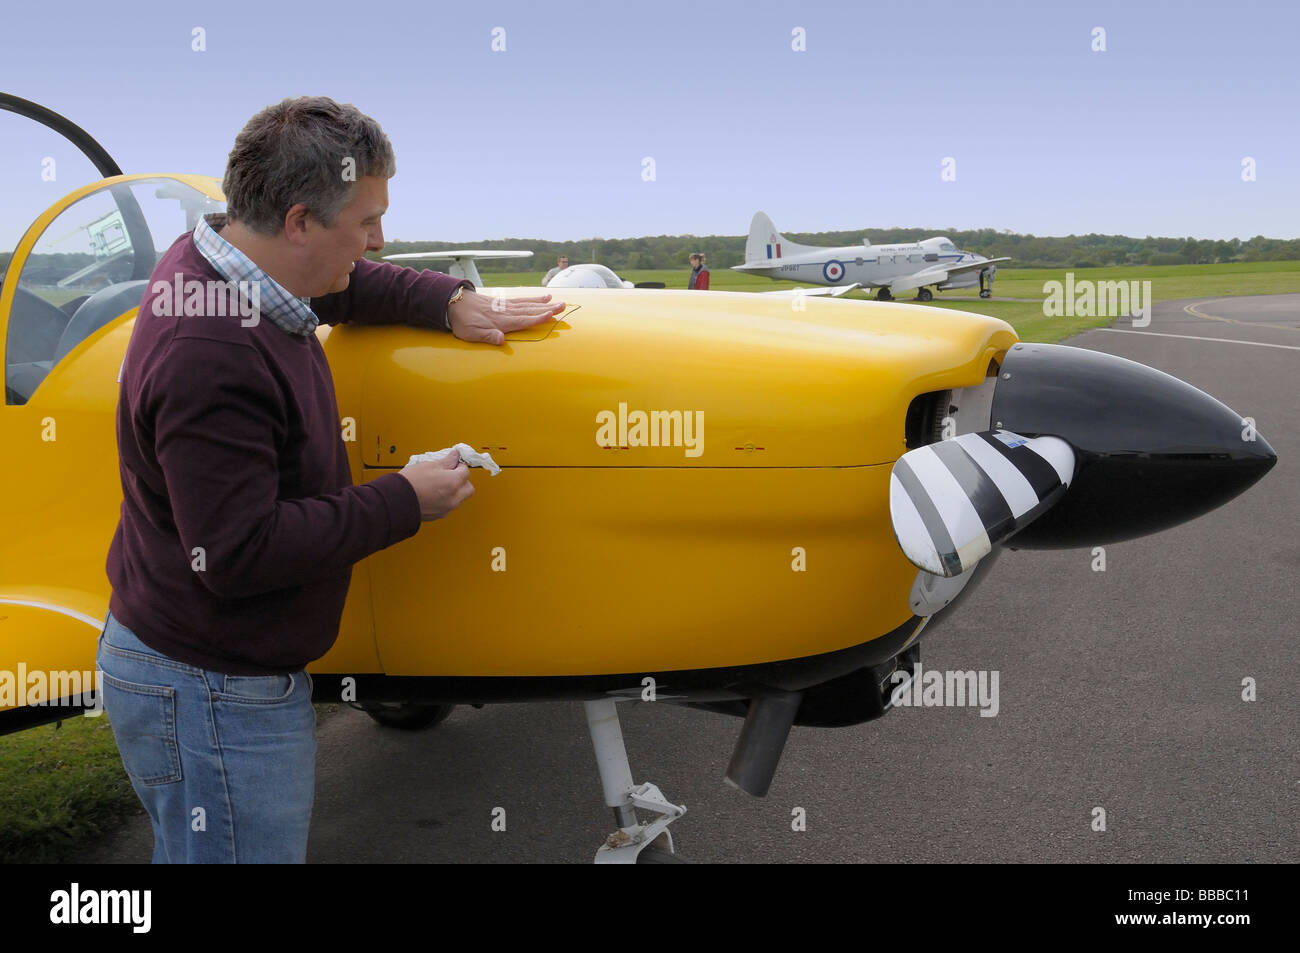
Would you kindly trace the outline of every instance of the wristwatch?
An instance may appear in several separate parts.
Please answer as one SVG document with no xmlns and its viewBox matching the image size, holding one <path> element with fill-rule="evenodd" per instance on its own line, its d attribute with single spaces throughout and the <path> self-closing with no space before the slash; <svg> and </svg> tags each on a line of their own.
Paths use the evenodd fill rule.
<svg viewBox="0 0 1300 953">
<path fill-rule="evenodd" d="M 462 298 L 466 289 L 466 285 L 460 284 L 448 300 L 447 305 L 444 311 L 444 320 L 445 326 L 448 331 L 452 331 L 450 320 L 450 309 L 451 305 Z"/>
</svg>

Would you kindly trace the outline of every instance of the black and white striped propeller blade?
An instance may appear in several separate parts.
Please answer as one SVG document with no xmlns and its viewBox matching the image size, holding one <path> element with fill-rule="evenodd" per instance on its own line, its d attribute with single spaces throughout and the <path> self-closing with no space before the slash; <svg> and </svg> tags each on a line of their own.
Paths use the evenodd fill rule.
<svg viewBox="0 0 1300 953">
<path fill-rule="evenodd" d="M 1056 503 L 1074 478 L 1075 453 L 1064 440 L 1050 436 L 1028 438 L 1002 430 L 967 434 L 912 450 L 897 460 L 890 477 L 890 516 L 899 545 L 911 563 L 930 573 L 950 577 L 961 574 Z"/>
</svg>

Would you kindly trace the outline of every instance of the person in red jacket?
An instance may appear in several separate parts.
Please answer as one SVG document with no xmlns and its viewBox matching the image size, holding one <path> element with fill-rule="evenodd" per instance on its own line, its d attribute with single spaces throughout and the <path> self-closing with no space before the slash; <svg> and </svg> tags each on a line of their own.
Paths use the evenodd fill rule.
<svg viewBox="0 0 1300 953">
<path fill-rule="evenodd" d="M 317 325 L 400 323 L 451 333 L 463 340 L 500 346 L 506 333 L 545 321 L 563 308 L 548 296 L 497 302 L 463 280 L 368 260 L 384 243 L 381 220 L 388 207 L 387 180 L 396 173 L 392 147 L 378 123 L 352 106 L 305 96 L 269 107 L 252 118 L 236 138 L 223 181 L 228 213 L 206 217 L 162 255 L 141 304 L 122 367 L 116 427 L 124 503 L 106 563 L 112 593 L 97 658 L 103 677 L 104 704 L 128 776 L 154 826 L 154 862 L 303 862 L 314 794 L 315 722 L 308 665 L 336 641 L 354 562 L 416 534 L 423 523 L 447 516 L 475 493 L 457 453 L 353 485 L 330 368 L 315 332 Z M 176 309 L 182 286 L 207 288 Z M 223 296 L 237 295 L 252 308 L 233 307 Z"/>
<path fill-rule="evenodd" d="M 698 253 L 692 253 L 689 258 L 692 269 L 688 284 L 688 289 L 699 290 L 709 290 L 709 274 L 703 254 Z"/>
</svg>

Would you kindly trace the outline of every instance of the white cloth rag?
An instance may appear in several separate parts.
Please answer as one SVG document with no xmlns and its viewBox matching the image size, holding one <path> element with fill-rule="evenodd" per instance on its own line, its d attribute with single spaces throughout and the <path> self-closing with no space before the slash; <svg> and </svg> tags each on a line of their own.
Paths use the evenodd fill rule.
<svg viewBox="0 0 1300 953">
<path fill-rule="evenodd" d="M 480 467 L 486 469 L 490 475 L 495 476 L 501 472 L 501 467 L 494 461 L 489 453 L 481 453 L 474 450 L 468 445 L 464 443 L 458 443 L 452 447 L 437 451 L 411 455 L 408 465 L 418 463 L 440 461 L 454 450 L 459 451 L 460 460 L 471 467 Z"/>
</svg>

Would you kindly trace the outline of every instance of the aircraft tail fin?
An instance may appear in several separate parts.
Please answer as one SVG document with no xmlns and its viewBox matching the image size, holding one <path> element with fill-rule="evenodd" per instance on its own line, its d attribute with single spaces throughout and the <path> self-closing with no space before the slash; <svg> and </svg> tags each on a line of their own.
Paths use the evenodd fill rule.
<svg viewBox="0 0 1300 953">
<path fill-rule="evenodd" d="M 751 222 L 745 252 L 745 264 L 758 263 L 765 263 L 806 250 L 811 250 L 811 246 L 800 245 L 789 241 L 777 231 L 773 222 L 764 212 L 760 211 L 755 213 Z"/>
</svg>

